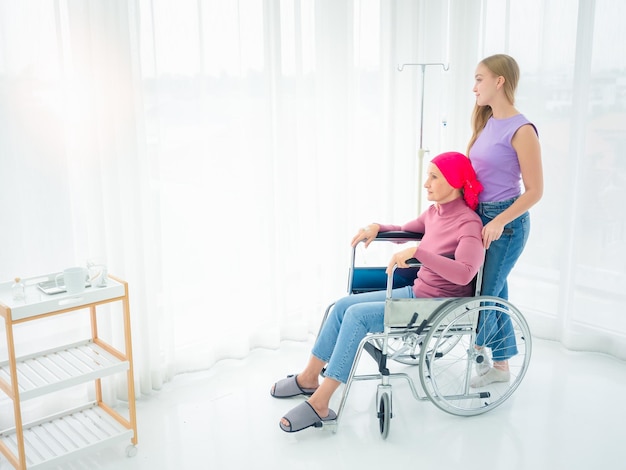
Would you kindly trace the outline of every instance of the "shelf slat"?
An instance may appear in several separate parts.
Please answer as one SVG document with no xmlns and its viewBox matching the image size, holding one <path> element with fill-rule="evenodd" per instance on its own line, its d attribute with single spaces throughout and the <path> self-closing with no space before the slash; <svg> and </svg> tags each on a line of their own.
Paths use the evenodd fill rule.
<svg viewBox="0 0 626 470">
<path fill-rule="evenodd" d="M 49 417 L 30 424 L 23 425 L 26 460 L 27 469 L 35 469 L 57 465 L 71 456 L 74 459 L 76 455 L 108 447 L 116 443 L 126 441 L 130 444 L 134 430 L 126 428 L 95 403 L 86 406 L 67 411 L 62 414 Z M 14 453 L 18 452 L 14 429 L 0 433 L 0 438 Z"/>
<path fill-rule="evenodd" d="M 36 355 L 17 358 L 18 384 L 21 401 L 39 396 L 120 372 L 126 371 L 129 367 L 128 361 L 121 361 L 91 340 L 86 340 L 72 345 L 46 351 Z M 10 385 L 10 371 L 8 361 L 0 363 L 0 378 Z"/>
</svg>

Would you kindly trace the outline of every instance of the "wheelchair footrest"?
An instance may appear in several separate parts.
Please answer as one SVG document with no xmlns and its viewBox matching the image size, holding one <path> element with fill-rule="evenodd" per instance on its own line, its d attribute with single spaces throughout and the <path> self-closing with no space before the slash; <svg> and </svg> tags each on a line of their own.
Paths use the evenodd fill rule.
<svg viewBox="0 0 626 470">
<path fill-rule="evenodd" d="M 369 342 L 364 344 L 364 348 L 377 363 L 379 366 L 379 371 L 381 374 L 386 376 L 389 375 L 389 371 L 386 367 L 386 361 L 387 357 L 382 352 L 382 351 Z"/>
</svg>

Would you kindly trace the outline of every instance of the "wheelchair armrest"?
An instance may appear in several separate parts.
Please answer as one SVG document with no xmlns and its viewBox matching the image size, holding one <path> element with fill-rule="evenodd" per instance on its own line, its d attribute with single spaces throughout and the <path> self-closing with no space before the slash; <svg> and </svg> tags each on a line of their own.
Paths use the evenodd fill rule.
<svg viewBox="0 0 626 470">
<path fill-rule="evenodd" d="M 421 240 L 423 236 L 423 233 L 404 231 L 389 231 L 385 232 L 379 232 L 374 240 L 387 240 L 399 242 L 408 241 L 412 241 Z"/>
<path fill-rule="evenodd" d="M 412 268 L 421 266 L 421 262 L 415 258 L 413 257 L 414 258 L 407 259 L 406 262 L 408 266 Z M 446 255 L 442 255 L 446 257 L 446 258 L 455 259 L 454 254 L 448 254 Z"/>
</svg>

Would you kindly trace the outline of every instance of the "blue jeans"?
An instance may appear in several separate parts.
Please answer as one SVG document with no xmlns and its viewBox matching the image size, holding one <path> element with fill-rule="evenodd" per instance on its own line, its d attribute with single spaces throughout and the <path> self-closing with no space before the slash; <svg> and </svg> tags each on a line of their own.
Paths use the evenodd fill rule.
<svg viewBox="0 0 626 470">
<path fill-rule="evenodd" d="M 492 243 L 486 253 L 482 282 L 482 295 L 494 296 L 508 300 L 508 289 L 507 278 L 522 252 L 527 241 L 530 229 L 530 217 L 528 211 L 505 226 L 501 237 Z M 483 311 L 479 320 L 476 345 L 491 347 L 494 362 L 507 360 L 518 353 L 512 324 L 508 315 L 493 311 Z M 480 203 L 476 211 L 485 225 L 499 214 L 512 205 L 516 198 L 504 201 Z"/>
<path fill-rule="evenodd" d="M 313 355 L 327 364 L 324 376 L 346 383 L 353 363 L 355 359 L 360 341 L 369 333 L 380 332 L 384 331 L 384 311 L 386 295 L 386 291 L 375 291 L 371 292 L 349 295 L 338 300 L 334 305 L 320 331 L 312 350 Z M 392 298 L 414 298 L 413 290 L 411 285 L 393 290 Z"/>
</svg>

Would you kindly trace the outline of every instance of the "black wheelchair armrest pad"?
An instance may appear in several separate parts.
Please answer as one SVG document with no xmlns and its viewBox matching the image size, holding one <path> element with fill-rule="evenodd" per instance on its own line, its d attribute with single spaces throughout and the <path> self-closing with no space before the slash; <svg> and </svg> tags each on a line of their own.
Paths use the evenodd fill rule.
<svg viewBox="0 0 626 470">
<path fill-rule="evenodd" d="M 423 236 L 423 233 L 404 231 L 387 231 L 385 232 L 379 232 L 376 237 L 376 240 L 382 240 L 405 241 L 410 241 L 421 240 Z"/>
</svg>

